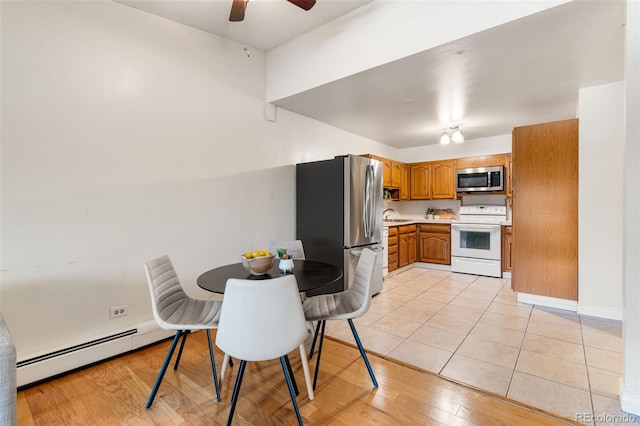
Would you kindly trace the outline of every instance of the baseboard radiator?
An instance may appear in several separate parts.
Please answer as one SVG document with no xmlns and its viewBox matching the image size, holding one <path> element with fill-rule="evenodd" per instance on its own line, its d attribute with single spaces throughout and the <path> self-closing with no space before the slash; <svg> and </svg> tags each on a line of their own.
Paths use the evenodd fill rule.
<svg viewBox="0 0 640 426">
<path fill-rule="evenodd" d="M 104 336 L 99 336 L 71 346 L 54 350 L 50 352 L 31 357 L 17 362 L 17 384 L 18 388 L 22 387 L 116 356 L 172 336 L 175 332 L 160 329 L 153 320 L 139 325 Z"/>
</svg>

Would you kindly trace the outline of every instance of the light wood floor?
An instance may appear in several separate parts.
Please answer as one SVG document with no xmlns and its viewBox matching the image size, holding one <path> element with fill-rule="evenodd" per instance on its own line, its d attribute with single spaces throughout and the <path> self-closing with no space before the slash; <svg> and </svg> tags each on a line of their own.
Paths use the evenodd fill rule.
<svg viewBox="0 0 640 426">
<path fill-rule="evenodd" d="M 204 331 L 189 336 L 178 371 L 169 368 L 152 407 L 145 411 L 144 405 L 169 345 L 167 341 L 19 391 L 18 396 L 18 425 L 198 425 L 225 424 L 228 415 L 230 399 L 238 364 L 231 368 L 221 385 L 222 403 L 216 402 Z M 289 355 L 300 390 L 297 400 L 306 425 L 455 425 L 542 425 L 573 424 L 568 420 L 554 418 L 496 397 L 374 355 L 369 357 L 380 386 L 375 390 L 357 350 L 353 347 L 327 338 L 324 345 L 315 401 L 308 401 L 299 355 L 295 352 Z M 297 424 L 278 360 L 258 363 L 248 363 L 234 419 L 235 425 L 268 425 Z M 215 360 L 219 366 L 222 358 L 219 351 Z M 315 367 L 315 358 L 310 367 Z"/>
</svg>

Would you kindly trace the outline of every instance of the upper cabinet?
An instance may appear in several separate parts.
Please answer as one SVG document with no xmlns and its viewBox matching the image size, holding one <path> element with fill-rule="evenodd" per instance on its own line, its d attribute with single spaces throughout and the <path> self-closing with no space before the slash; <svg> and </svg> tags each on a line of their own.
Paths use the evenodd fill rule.
<svg viewBox="0 0 640 426">
<path fill-rule="evenodd" d="M 446 160 L 444 161 L 414 163 L 410 165 L 410 175 L 411 185 L 410 200 L 456 199 L 455 182 L 456 160 Z"/>
<path fill-rule="evenodd" d="M 391 161 L 390 168 L 390 187 L 396 188 L 400 188 L 401 186 L 401 168 L 403 163 L 400 163 L 395 161 Z"/>
<path fill-rule="evenodd" d="M 456 193 L 455 177 L 456 167 L 456 160 L 447 160 L 443 161 L 431 162 L 432 175 L 431 190 L 431 199 L 456 199 Z"/>
<path fill-rule="evenodd" d="M 501 165 L 505 167 L 505 188 L 504 193 L 507 198 L 511 198 L 512 188 L 511 154 L 502 154 L 436 161 L 413 163 L 408 164 L 370 154 L 364 156 L 381 161 L 383 165 L 383 186 L 391 200 L 434 200 L 455 199 L 460 195 L 456 193 L 456 169 L 495 166 Z"/>
<path fill-rule="evenodd" d="M 410 165 L 402 163 L 400 169 L 400 181 L 399 200 L 410 200 Z"/>
<path fill-rule="evenodd" d="M 511 154 L 498 154 L 492 155 L 461 158 L 457 159 L 457 168 L 460 169 L 481 167 L 500 166 L 506 166 L 506 156 Z"/>
<path fill-rule="evenodd" d="M 410 200 L 426 200 L 431 199 L 431 163 L 427 162 L 423 163 L 415 163 L 410 165 Z"/>
</svg>

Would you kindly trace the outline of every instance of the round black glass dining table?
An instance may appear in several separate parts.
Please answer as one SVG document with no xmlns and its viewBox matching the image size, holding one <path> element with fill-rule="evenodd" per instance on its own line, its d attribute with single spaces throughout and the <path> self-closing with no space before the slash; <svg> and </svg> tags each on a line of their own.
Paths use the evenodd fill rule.
<svg viewBox="0 0 640 426">
<path fill-rule="evenodd" d="M 280 262 L 276 261 L 271 269 L 264 274 L 260 275 L 252 275 L 243 267 L 242 263 L 231 264 L 209 270 L 201 275 L 197 278 L 197 285 L 206 290 L 217 293 L 223 294 L 225 290 L 227 279 L 232 278 L 255 280 L 266 280 L 280 277 L 286 275 L 278 268 Z M 317 289 L 331 284 L 339 280 L 343 274 L 340 268 L 327 263 L 310 260 L 302 260 L 294 259 L 294 267 L 292 272 L 295 276 L 300 292 L 304 292 Z"/>
</svg>

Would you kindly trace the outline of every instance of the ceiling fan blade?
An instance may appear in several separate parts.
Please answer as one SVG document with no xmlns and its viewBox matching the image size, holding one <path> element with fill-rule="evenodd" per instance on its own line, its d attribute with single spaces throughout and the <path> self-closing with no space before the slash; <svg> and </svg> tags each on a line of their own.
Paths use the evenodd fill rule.
<svg viewBox="0 0 640 426">
<path fill-rule="evenodd" d="M 291 3 L 307 11 L 311 9 L 315 4 L 317 0 L 287 0 Z"/>
<path fill-rule="evenodd" d="M 229 21 L 236 22 L 243 21 L 247 2 L 247 0 L 233 0 L 232 6 L 230 14 Z"/>
</svg>

